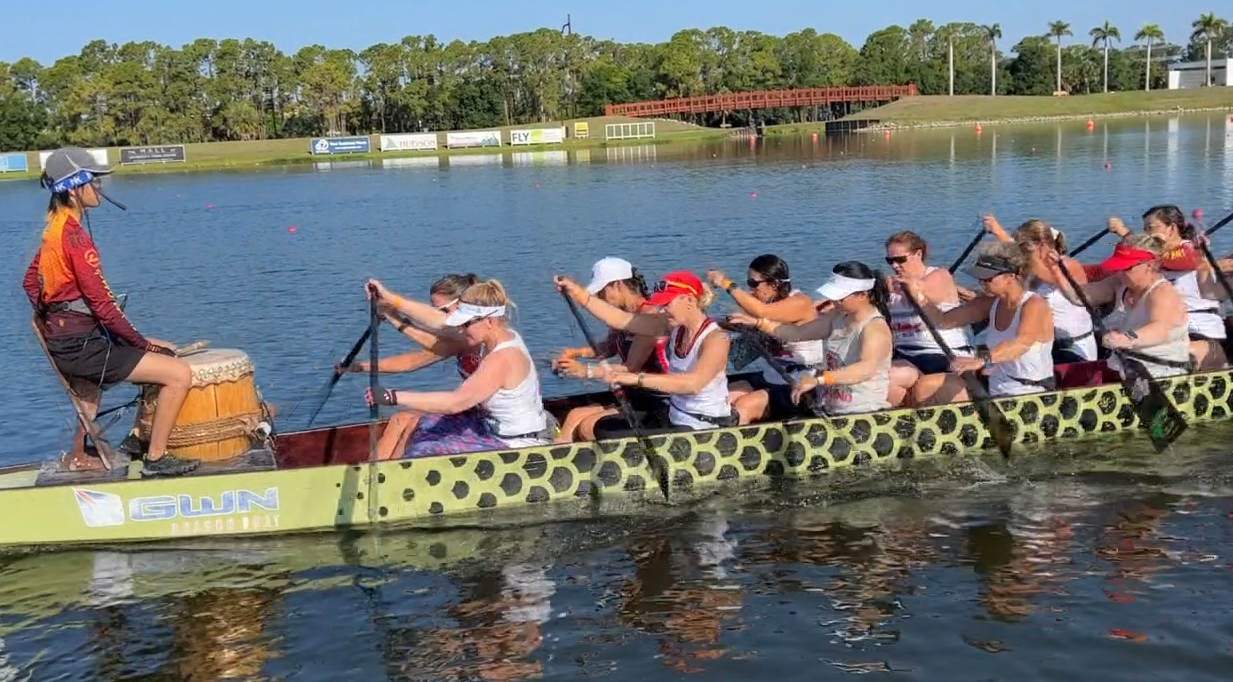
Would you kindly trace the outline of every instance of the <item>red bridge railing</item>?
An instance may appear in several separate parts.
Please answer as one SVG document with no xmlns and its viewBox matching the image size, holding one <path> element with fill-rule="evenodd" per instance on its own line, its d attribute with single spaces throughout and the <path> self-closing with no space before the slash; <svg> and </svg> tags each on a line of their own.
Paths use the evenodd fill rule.
<svg viewBox="0 0 1233 682">
<path fill-rule="evenodd" d="M 904 97 L 917 96 L 919 92 L 915 84 L 902 85 L 806 88 L 721 94 L 667 99 L 663 100 L 607 105 L 605 114 L 609 116 L 651 117 L 675 114 L 690 114 L 759 109 L 800 107 L 828 105 L 836 103 L 887 103 Z"/>
</svg>

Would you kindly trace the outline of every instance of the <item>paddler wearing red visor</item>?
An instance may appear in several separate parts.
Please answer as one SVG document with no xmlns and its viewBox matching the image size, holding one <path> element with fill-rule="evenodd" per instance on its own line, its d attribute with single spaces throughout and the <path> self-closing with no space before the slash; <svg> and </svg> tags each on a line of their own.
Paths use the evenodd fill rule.
<svg viewBox="0 0 1233 682">
<path fill-rule="evenodd" d="M 1152 378 L 1179 375 L 1193 370 L 1188 333 L 1189 313 L 1178 289 L 1162 275 L 1160 259 L 1164 251 L 1162 238 L 1153 234 L 1129 235 L 1114 248 L 1113 255 L 1100 264 L 1101 270 L 1107 274 L 1106 278 L 1083 286 L 1083 291 L 1092 306 L 1114 303 L 1114 310 L 1104 321 L 1109 332 L 1102 339 L 1103 345 L 1141 361 Z M 1059 284 L 1064 294 L 1078 302 L 1068 283 L 1063 278 Z M 1108 359 L 1109 367 L 1124 374 L 1119 358 L 1115 355 Z"/>
<path fill-rule="evenodd" d="M 112 172 L 84 149 L 66 146 L 48 155 L 40 183 L 52 192 L 40 246 L 22 281 L 54 364 L 85 405 L 88 420 L 96 417 L 102 392 L 119 382 L 160 385 L 147 450 L 143 457 L 143 476 L 177 476 L 194 470 L 200 462 L 167 453 L 167 442 L 192 382 L 192 370 L 185 361 L 176 357 L 174 344 L 142 336 L 121 311 L 103 273 L 97 246 L 81 222 L 89 210 L 98 207 L 105 196 L 101 190 L 102 178 Z"/>
</svg>

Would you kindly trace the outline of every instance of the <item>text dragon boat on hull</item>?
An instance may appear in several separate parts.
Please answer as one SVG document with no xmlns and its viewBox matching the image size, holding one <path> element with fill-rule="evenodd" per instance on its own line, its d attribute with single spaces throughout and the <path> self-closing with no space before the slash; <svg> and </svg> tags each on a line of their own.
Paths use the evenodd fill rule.
<svg viewBox="0 0 1233 682">
<path fill-rule="evenodd" d="M 361 423 L 273 435 L 255 430 L 248 451 L 205 463 L 190 476 L 140 480 L 121 462 L 111 470 L 67 471 L 57 463 L 23 465 L 0 470 L 0 514 L 9 519 L 0 535 L 0 545 L 111 544 L 203 536 L 252 535 L 326 530 L 382 524 L 435 527 L 470 515 L 526 511 L 551 502 L 591 503 L 596 499 L 656 500 L 660 493 L 642 448 L 635 438 L 368 463 L 370 423 Z M 923 457 L 980 453 L 994 445 L 972 402 L 924 408 L 902 408 L 846 417 L 797 420 L 656 436 L 650 438 L 652 453 L 668 471 L 668 488 L 678 492 L 768 477 L 812 477 L 847 467 Z M 1058 366 L 1059 391 L 996 400 L 1014 427 L 1013 442 L 1026 443 L 1113 433 L 1140 428 L 1139 420 L 1120 382 L 1101 362 Z M 1166 378 L 1159 382 L 1190 423 L 1229 420 L 1233 369 Z M 550 400 L 546 406 L 559 417 L 574 406 L 611 398 L 610 394 L 590 394 Z M 221 429 L 217 437 L 235 439 L 231 430 Z"/>
</svg>

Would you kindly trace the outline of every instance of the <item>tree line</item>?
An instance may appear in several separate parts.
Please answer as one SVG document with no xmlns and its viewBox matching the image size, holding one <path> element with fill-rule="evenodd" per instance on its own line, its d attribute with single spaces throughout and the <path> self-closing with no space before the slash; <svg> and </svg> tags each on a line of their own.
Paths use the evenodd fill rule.
<svg viewBox="0 0 1233 682">
<path fill-rule="evenodd" d="M 1126 33 L 1107 21 L 1075 41 L 1082 29 L 1059 20 L 1004 50 L 1001 26 L 959 22 L 938 26 L 926 19 L 874 31 L 859 49 L 836 35 L 808 28 L 782 37 L 724 27 L 681 30 L 661 44 L 625 44 L 574 33 L 568 26 L 492 38 L 485 42 L 442 42 L 433 36 L 409 36 L 394 44 L 380 43 L 359 51 L 310 45 L 288 55 L 267 41 L 201 38 L 178 49 L 149 41 L 116 45 L 99 39 L 46 67 L 29 57 L 0 65 L 0 150 L 45 149 L 68 143 L 86 146 L 119 146 L 458 129 L 525 124 L 601 115 L 606 104 L 763 89 L 915 83 L 922 94 L 1050 95 L 1059 89 L 1076 94 L 1164 87 L 1169 62 L 1208 61 L 1233 53 L 1233 30 L 1228 21 L 1208 12 L 1193 22 L 1190 36 L 1167 36 L 1153 23 Z M 762 112 L 772 121 L 799 120 L 807 111 Z M 719 114 L 694 117 L 695 123 L 713 123 Z M 731 112 L 729 120 L 740 120 L 743 112 Z"/>
</svg>

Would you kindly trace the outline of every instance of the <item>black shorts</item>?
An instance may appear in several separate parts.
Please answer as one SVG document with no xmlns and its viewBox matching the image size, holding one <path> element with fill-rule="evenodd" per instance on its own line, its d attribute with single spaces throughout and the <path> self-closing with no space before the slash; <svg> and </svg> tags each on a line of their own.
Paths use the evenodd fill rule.
<svg viewBox="0 0 1233 682">
<path fill-rule="evenodd" d="M 1058 346 L 1055 340 L 1055 344 L 1052 349 L 1052 360 L 1055 366 L 1058 365 L 1087 362 L 1087 359 L 1080 355 L 1073 345 L 1068 345 Z"/>
<path fill-rule="evenodd" d="M 786 384 L 778 384 L 767 381 L 764 375 L 758 374 L 747 381 L 755 391 L 762 390 L 767 392 L 769 401 L 768 406 L 769 415 L 765 421 L 780 421 L 794 418 L 811 417 L 815 416 L 812 407 L 816 393 L 811 392 L 803 396 L 800 405 L 792 403 L 792 396 L 793 386 Z"/>
<path fill-rule="evenodd" d="M 127 379 L 147 352 L 112 338 L 100 330 L 82 335 L 45 338 L 48 350 L 58 370 L 67 378 L 86 382 L 105 390 Z"/>
<path fill-rule="evenodd" d="M 637 413 L 654 413 L 661 410 L 666 413 L 668 405 L 668 395 L 664 393 L 647 389 L 635 387 L 624 388 L 624 393 L 632 409 Z"/>
<path fill-rule="evenodd" d="M 907 361 L 923 374 L 936 374 L 949 372 L 950 361 L 944 353 L 936 353 L 904 354 L 897 350 L 893 351 L 893 359 Z"/>
</svg>

